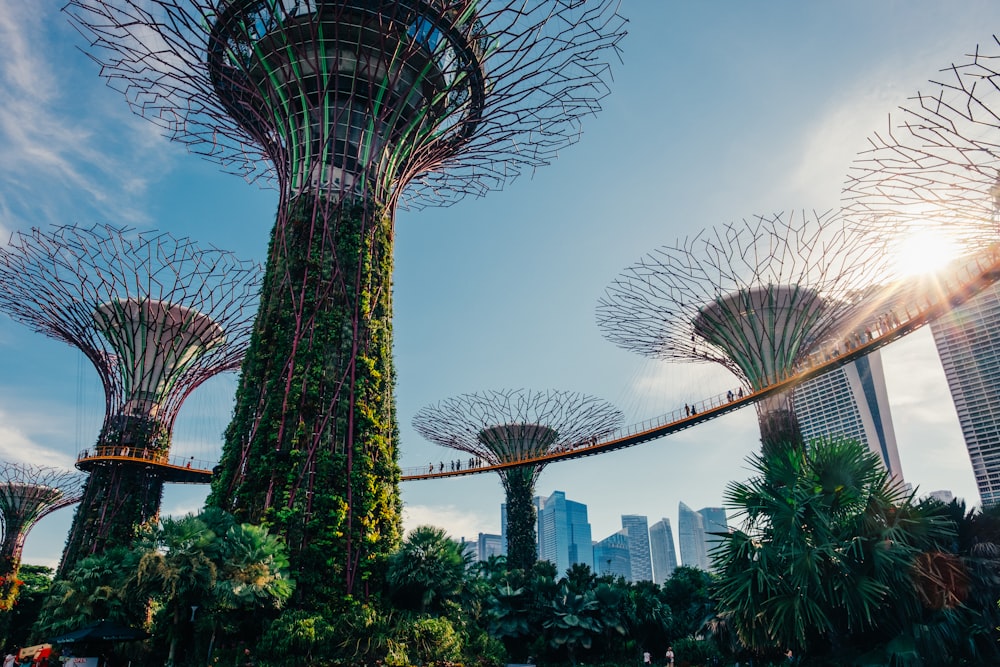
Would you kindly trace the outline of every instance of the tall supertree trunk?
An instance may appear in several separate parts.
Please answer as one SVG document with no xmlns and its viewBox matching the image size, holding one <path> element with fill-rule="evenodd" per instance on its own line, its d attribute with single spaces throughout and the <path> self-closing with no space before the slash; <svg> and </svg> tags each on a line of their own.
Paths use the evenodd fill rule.
<svg viewBox="0 0 1000 667">
<path fill-rule="evenodd" d="M 366 582 L 380 571 L 385 557 L 398 543 L 401 533 L 391 350 L 392 221 L 383 209 L 370 204 L 343 204 L 305 193 L 289 201 L 271 242 L 259 314 L 241 375 L 234 418 L 227 432 L 223 456 L 209 502 L 232 512 L 242 521 L 263 522 L 276 528 L 288 541 L 300 604 L 308 606 L 345 595 L 363 596 L 368 593 Z"/>
<path fill-rule="evenodd" d="M 538 554 L 536 532 L 537 516 L 533 500 L 536 471 L 534 467 L 528 466 L 504 471 L 504 484 L 506 492 L 507 514 L 507 562 L 512 567 L 527 570 L 531 568 L 537 560 Z"/>
</svg>

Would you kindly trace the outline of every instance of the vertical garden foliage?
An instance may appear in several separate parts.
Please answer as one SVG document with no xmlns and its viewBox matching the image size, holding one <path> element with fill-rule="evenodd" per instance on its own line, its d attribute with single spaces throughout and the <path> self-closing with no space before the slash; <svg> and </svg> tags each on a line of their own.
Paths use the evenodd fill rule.
<svg viewBox="0 0 1000 667">
<path fill-rule="evenodd" d="M 76 513 L 58 572 L 58 577 L 63 577 L 83 559 L 116 547 L 130 547 L 140 531 L 158 516 L 163 489 L 163 480 L 158 474 L 143 466 L 107 464 L 96 468 L 91 474 Z M 168 453 L 170 446 L 170 432 L 166 425 L 155 419 L 126 415 L 110 415 L 106 418 L 94 450 L 118 452 L 120 448 L 128 447 L 137 451 L 146 450 L 154 455 Z"/>
<path fill-rule="evenodd" d="M 258 317 L 242 370 L 234 418 L 227 430 L 223 456 L 209 501 L 236 515 L 239 520 L 266 524 L 286 538 L 295 578 L 299 581 L 299 604 L 308 607 L 369 593 L 368 581 L 381 574 L 387 554 L 400 543 L 400 510 L 391 353 L 392 222 L 382 208 L 360 203 L 336 203 L 321 196 L 304 194 L 292 199 L 272 238 Z"/>
<path fill-rule="evenodd" d="M 532 567 L 537 559 L 537 547 L 535 534 L 536 514 L 533 502 L 534 486 L 534 468 L 526 466 L 505 471 L 504 483 L 506 488 L 507 514 L 507 539 L 508 543 L 507 562 L 513 568 L 528 570 Z"/>
</svg>

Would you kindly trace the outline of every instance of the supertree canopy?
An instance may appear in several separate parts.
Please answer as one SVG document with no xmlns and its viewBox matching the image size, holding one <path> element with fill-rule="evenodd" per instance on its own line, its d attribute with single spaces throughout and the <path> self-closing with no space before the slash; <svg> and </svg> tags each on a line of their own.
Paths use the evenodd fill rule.
<svg viewBox="0 0 1000 667">
<path fill-rule="evenodd" d="M 832 213 L 812 214 L 790 212 L 756 217 L 718 227 L 672 245 L 658 248 L 628 268 L 608 287 L 597 308 L 597 321 L 605 336 L 620 347 L 651 357 L 674 361 L 706 361 L 721 364 L 738 376 L 752 392 L 786 379 L 825 340 L 838 335 L 854 321 L 864 287 L 882 278 L 881 255 L 846 229 L 841 216 Z M 763 445 L 801 444 L 802 438 L 791 404 L 791 391 L 785 391 L 757 402 Z"/>
<path fill-rule="evenodd" d="M 8 246 L 0 250 L 0 310 L 35 330 L 79 349 L 94 365 L 103 384 L 106 404 L 104 421 L 95 446 L 86 452 L 78 466 L 90 473 L 69 537 L 60 570 L 66 572 L 82 557 L 131 540 L 138 526 L 157 516 L 164 481 L 180 481 L 191 473 L 167 464 L 172 428 L 184 399 L 207 378 L 238 367 L 248 346 L 260 279 L 260 266 L 216 249 L 197 247 L 192 241 L 158 233 L 132 234 L 129 230 L 107 226 L 81 227 L 63 226 L 50 231 L 15 232 Z"/>
<path fill-rule="evenodd" d="M 938 73 L 927 92 L 919 93 L 890 117 L 886 130 L 870 135 L 868 149 L 861 152 L 852 166 L 843 195 L 845 212 L 869 242 L 883 244 L 889 253 L 898 253 L 913 236 L 931 233 L 939 242 L 945 238 L 956 255 L 975 251 L 1000 240 L 1000 223 L 996 213 L 1000 206 L 1000 38 L 994 37 L 993 42 Z"/>
<path fill-rule="evenodd" d="M 529 569 L 538 557 L 535 536 L 535 508 L 533 502 L 535 484 L 545 464 L 534 460 L 546 454 L 588 444 L 611 433 L 620 426 L 623 416 L 619 410 L 599 399 L 574 392 L 555 391 L 500 390 L 461 395 L 424 408 L 414 416 L 413 425 L 420 434 L 438 444 L 468 453 L 486 465 L 506 464 L 518 461 L 532 461 L 522 466 L 501 468 L 499 472 L 506 493 L 508 561 L 514 567 Z"/>
<path fill-rule="evenodd" d="M 83 475 L 74 471 L 30 464 L 2 463 L 0 467 L 0 525 L 2 529 L 2 543 L 0 547 L 0 611 L 9 611 L 16 601 L 19 585 L 18 575 L 24 543 L 29 532 L 37 522 L 52 512 L 78 502 L 82 496 Z"/>
<path fill-rule="evenodd" d="M 88 38 L 105 77 L 123 92 L 133 108 L 183 144 L 249 178 L 274 177 L 280 194 L 255 336 L 242 371 L 236 409 L 210 500 L 248 522 L 266 521 L 287 538 L 301 606 L 361 594 L 400 538 L 400 511 L 391 354 L 391 289 L 393 224 L 396 206 L 450 203 L 467 194 L 481 195 L 543 165 L 579 136 L 579 119 L 598 110 L 625 25 L 613 0 L 73 0 L 67 11 Z"/>
</svg>

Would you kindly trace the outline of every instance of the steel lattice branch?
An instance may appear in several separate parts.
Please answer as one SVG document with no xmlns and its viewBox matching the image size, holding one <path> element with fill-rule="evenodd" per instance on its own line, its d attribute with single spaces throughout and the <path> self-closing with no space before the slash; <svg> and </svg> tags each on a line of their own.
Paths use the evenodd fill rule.
<svg viewBox="0 0 1000 667">
<path fill-rule="evenodd" d="M 238 368 L 249 341 L 261 272 L 257 263 L 240 260 L 229 252 L 197 246 L 191 240 L 153 232 L 133 234 L 130 230 L 107 225 L 90 227 L 61 226 L 47 232 L 37 229 L 13 234 L 8 246 L 0 249 L 0 310 L 34 330 L 80 349 L 96 367 L 105 391 L 107 421 L 141 408 L 135 401 L 153 403 L 156 420 L 170 429 L 187 394 L 213 375 Z"/>
<path fill-rule="evenodd" d="M 618 346 L 650 357 L 674 361 L 706 361 L 724 365 L 756 391 L 790 375 L 794 367 L 828 337 L 836 335 L 855 314 L 865 286 L 882 278 L 883 257 L 857 234 L 850 233 L 838 213 L 793 212 L 762 215 L 710 229 L 654 250 L 621 274 L 609 285 L 597 308 L 597 320 L 603 334 Z"/>
<path fill-rule="evenodd" d="M 538 457 L 547 452 L 586 444 L 610 434 L 621 425 L 623 415 L 619 410 L 598 398 L 574 392 L 560 391 L 534 391 L 520 389 L 516 390 L 495 390 L 466 394 L 443 400 L 436 405 L 424 407 L 413 417 L 413 426 L 421 435 L 435 443 L 474 455 L 491 465 Z"/>
<path fill-rule="evenodd" d="M 869 148 L 861 152 L 853 164 L 843 194 L 845 212 L 861 233 L 892 251 L 896 243 L 909 234 L 933 228 L 945 228 L 949 239 L 966 252 L 973 252 L 997 240 L 999 231 L 996 213 L 1000 204 L 1000 37 L 994 36 L 992 43 L 977 48 L 962 60 L 940 71 L 926 92 L 919 92 L 888 119 L 887 129 L 869 136 Z"/>
<path fill-rule="evenodd" d="M 625 23 L 617 12 L 618 0 L 415 0 L 379 2 L 304 0 L 297 2 L 178 0 L 71 0 L 66 11 L 91 44 L 90 53 L 111 85 L 122 92 L 135 112 L 155 122 L 167 135 L 250 180 L 275 177 L 284 182 L 297 177 L 289 171 L 287 153 L 298 142 L 281 133 L 297 131 L 288 108 L 316 103 L 310 92 L 298 94 L 303 104 L 294 99 L 260 105 L 250 102 L 262 98 L 247 60 L 250 46 L 265 31 L 296 32 L 299 40 L 326 40 L 322 25 L 362 21 L 354 17 L 363 13 L 378 17 L 382 44 L 403 66 L 421 58 L 419 46 L 430 47 L 441 90 L 430 102 L 434 109 L 423 117 L 420 131 L 413 125 L 380 148 L 382 178 L 374 187 L 385 196 L 416 207 L 453 202 L 467 194 L 482 195 L 550 162 L 560 150 L 578 140 L 581 118 L 598 111 L 610 77 L 609 55 L 616 58 Z M 370 105 L 365 121 L 393 125 L 399 117 L 390 106 Z M 272 71 L 268 75 L 296 79 L 290 89 L 326 66 L 314 50 L 312 73 Z M 407 86 L 402 74 L 389 75 L 392 85 Z M 314 158 L 336 148 L 317 144 Z M 219 68 L 222 56 L 237 66 Z M 345 116 L 336 121 L 343 125 L 355 122 Z M 404 94 L 424 94 L 412 88 Z"/>
</svg>

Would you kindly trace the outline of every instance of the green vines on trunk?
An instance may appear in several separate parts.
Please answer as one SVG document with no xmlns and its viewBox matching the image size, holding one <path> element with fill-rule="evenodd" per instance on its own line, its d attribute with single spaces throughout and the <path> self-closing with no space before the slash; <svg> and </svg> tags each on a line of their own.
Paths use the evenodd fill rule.
<svg viewBox="0 0 1000 667">
<path fill-rule="evenodd" d="M 296 605 L 306 608 L 325 606 L 349 596 L 366 596 L 368 579 L 381 577 L 387 555 L 398 546 L 401 531 L 391 343 L 392 220 L 382 209 L 372 210 L 372 205 L 337 203 L 316 195 L 302 194 L 287 204 L 273 233 L 257 321 L 241 373 L 234 416 L 227 430 L 222 458 L 209 501 L 244 521 L 263 524 L 283 536 L 288 544 L 293 575 L 298 583 Z"/>
<path fill-rule="evenodd" d="M 536 513 L 533 501 L 534 489 L 534 469 L 526 466 L 505 471 L 505 480 L 507 511 L 507 561 L 511 568 L 529 570 L 537 560 L 536 527 Z"/>
<path fill-rule="evenodd" d="M 83 495 L 76 510 L 57 575 L 62 579 L 82 558 L 101 553 L 113 547 L 130 547 L 142 528 L 158 517 L 164 482 L 158 472 L 145 466 L 104 460 L 90 474 L 85 485 Z M 147 451 L 152 454 L 169 451 L 170 432 L 166 425 L 153 418 L 121 415 L 106 420 L 94 451 L 136 452 Z"/>
</svg>

